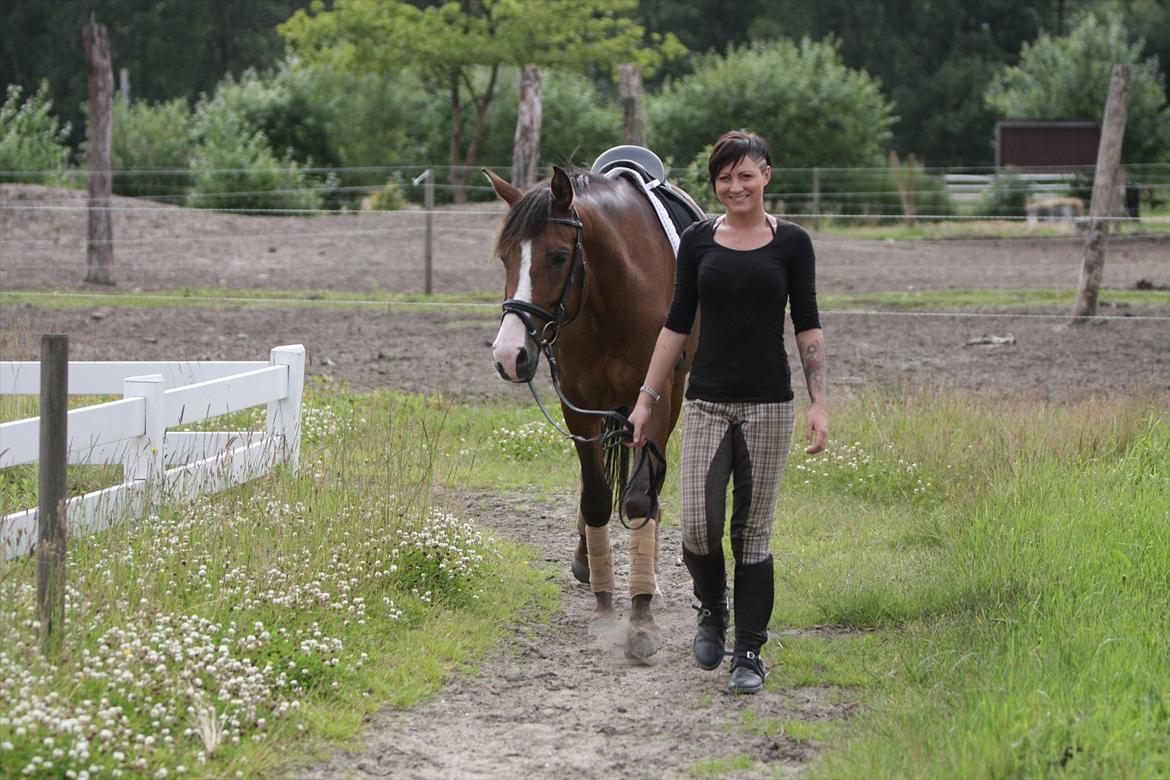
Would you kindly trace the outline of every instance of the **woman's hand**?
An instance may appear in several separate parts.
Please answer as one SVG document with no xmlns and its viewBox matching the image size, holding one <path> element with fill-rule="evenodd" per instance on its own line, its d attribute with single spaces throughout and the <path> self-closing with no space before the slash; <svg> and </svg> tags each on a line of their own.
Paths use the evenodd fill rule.
<svg viewBox="0 0 1170 780">
<path fill-rule="evenodd" d="M 640 447 L 645 444 L 645 429 L 651 417 L 653 409 L 653 401 L 644 395 L 640 395 L 638 402 L 628 418 L 633 427 L 632 437 L 627 446 Z"/>
<path fill-rule="evenodd" d="M 805 451 L 808 454 L 816 454 L 826 449 L 829 437 L 828 417 L 826 407 L 821 404 L 813 404 L 808 412 L 806 430 L 806 440 L 808 444 Z"/>
</svg>

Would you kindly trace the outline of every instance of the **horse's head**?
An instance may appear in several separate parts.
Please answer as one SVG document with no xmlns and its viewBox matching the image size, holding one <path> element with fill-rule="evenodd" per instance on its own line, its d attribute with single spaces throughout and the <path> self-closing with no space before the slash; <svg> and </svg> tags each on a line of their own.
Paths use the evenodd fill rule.
<svg viewBox="0 0 1170 780">
<path fill-rule="evenodd" d="M 510 206 L 497 240 L 495 253 L 503 264 L 506 276 L 504 310 L 500 328 L 492 346 L 496 368 L 502 378 L 511 382 L 527 382 L 535 375 L 542 346 L 555 340 L 574 289 L 584 284 L 580 220 L 573 206 L 574 192 L 569 175 L 558 167 L 550 181 L 539 183 L 525 193 L 485 169 L 498 196 Z"/>
</svg>

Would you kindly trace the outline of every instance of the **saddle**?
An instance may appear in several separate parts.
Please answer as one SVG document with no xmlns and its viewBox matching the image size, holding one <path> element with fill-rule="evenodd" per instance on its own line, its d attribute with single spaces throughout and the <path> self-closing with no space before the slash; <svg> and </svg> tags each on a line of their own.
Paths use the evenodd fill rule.
<svg viewBox="0 0 1170 780">
<path fill-rule="evenodd" d="M 663 223 L 663 226 L 677 254 L 677 237 L 690 224 L 705 219 L 705 214 L 683 190 L 672 187 L 668 181 L 665 167 L 660 158 L 651 150 L 635 145 L 622 145 L 609 149 L 598 156 L 591 167 L 591 172 L 610 178 L 625 176 L 639 185 L 650 200 Z"/>
</svg>

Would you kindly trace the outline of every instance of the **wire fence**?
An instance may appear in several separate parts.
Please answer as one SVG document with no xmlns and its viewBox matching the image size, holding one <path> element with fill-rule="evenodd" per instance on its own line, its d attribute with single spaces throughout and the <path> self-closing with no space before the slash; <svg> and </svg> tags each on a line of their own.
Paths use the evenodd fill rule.
<svg viewBox="0 0 1170 780">
<path fill-rule="evenodd" d="M 776 168 L 767 194 L 770 210 L 805 217 L 859 221 L 1004 218 L 1028 219 L 1030 203 L 1060 198 L 1082 201 L 1078 214 L 1086 213 L 1095 171 L 1090 167 L 1030 168 L 1025 171 L 968 166 L 942 167 L 877 166 L 873 167 Z M 115 194 L 144 197 L 163 203 L 194 206 L 231 212 L 298 215 L 357 211 L 389 190 L 391 202 L 422 203 L 423 188 L 409 183 L 416 173 L 433 170 L 439 203 L 494 200 L 494 191 L 481 179 L 480 166 L 408 164 L 388 166 L 190 169 L 186 168 L 127 169 L 110 171 Z M 1170 215 L 1170 162 L 1124 165 L 1125 209 L 1117 218 L 1139 219 L 1144 211 L 1157 220 Z M 83 170 L 0 170 L 0 182 L 80 187 L 88 174 Z M 668 177 L 685 188 L 706 207 L 716 207 L 702 170 L 676 169 Z M 507 174 L 511 166 L 488 166 Z"/>
</svg>

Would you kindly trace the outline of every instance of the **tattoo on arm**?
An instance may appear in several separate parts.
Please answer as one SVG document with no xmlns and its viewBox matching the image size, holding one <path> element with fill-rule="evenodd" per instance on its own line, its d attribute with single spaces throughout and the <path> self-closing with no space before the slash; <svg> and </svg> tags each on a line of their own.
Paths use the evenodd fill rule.
<svg viewBox="0 0 1170 780">
<path fill-rule="evenodd" d="M 815 403 L 818 397 L 827 400 L 827 396 L 823 352 L 823 342 L 820 338 L 809 341 L 801 347 L 801 357 L 807 384 L 810 400 Z"/>
</svg>

